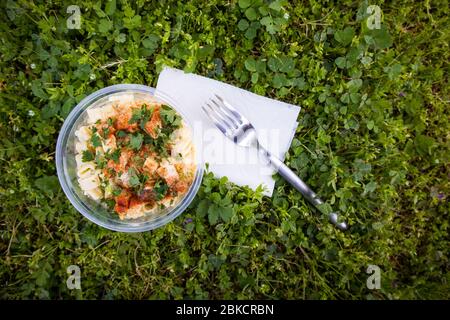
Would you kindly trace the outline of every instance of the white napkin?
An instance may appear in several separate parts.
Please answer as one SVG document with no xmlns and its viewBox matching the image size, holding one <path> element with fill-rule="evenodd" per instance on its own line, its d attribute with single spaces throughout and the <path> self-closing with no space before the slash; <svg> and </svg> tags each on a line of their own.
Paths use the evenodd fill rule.
<svg viewBox="0 0 450 320">
<path fill-rule="evenodd" d="M 200 107 L 216 94 L 226 100 L 246 117 L 256 129 L 260 143 L 270 152 L 283 160 L 290 146 L 298 124 L 297 119 L 300 107 L 264 97 L 222 82 L 193 74 L 186 74 L 181 70 L 165 67 L 159 76 L 155 94 L 167 95 L 177 102 L 179 111 L 193 123 L 194 128 L 193 137 L 201 147 L 200 154 L 204 162 L 209 163 L 209 169 L 218 178 L 225 176 L 232 182 L 241 186 L 248 186 L 254 190 L 261 184 L 264 188 L 264 194 L 268 196 L 272 195 L 275 183 L 272 177 L 274 172 L 266 162 L 259 157 L 255 149 L 237 146 L 227 138 L 215 127 Z"/>
</svg>

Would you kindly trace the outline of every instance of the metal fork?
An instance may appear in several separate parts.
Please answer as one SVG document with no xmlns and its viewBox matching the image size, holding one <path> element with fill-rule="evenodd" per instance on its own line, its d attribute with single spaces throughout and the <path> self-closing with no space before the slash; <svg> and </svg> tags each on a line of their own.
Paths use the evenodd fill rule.
<svg viewBox="0 0 450 320">
<path fill-rule="evenodd" d="M 232 106 L 220 96 L 215 95 L 216 98 L 211 98 L 209 102 L 206 102 L 206 107 L 202 106 L 203 110 L 210 119 L 221 132 L 239 146 L 256 148 L 270 163 L 278 172 L 278 173 L 299 191 L 302 193 L 305 198 L 321 212 L 323 210 L 321 206 L 323 202 L 300 178 L 279 159 L 266 150 L 259 142 L 256 131 L 250 122 Z M 346 222 L 338 222 L 338 213 L 330 213 L 329 218 L 330 222 L 334 224 L 339 230 L 346 230 L 347 226 Z"/>
</svg>

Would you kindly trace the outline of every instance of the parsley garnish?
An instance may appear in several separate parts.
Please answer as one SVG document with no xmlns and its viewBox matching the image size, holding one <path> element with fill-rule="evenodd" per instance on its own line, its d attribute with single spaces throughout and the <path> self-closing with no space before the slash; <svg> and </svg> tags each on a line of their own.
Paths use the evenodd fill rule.
<svg viewBox="0 0 450 320">
<path fill-rule="evenodd" d="M 118 149 L 116 149 L 111 153 L 106 155 L 106 156 L 108 159 L 112 159 L 115 163 L 119 163 L 121 153 L 120 149 L 116 148 Z"/>
<path fill-rule="evenodd" d="M 127 133 L 125 131 L 119 130 L 116 135 L 118 136 L 116 137 L 123 138 L 127 136 Z"/>
<path fill-rule="evenodd" d="M 101 146 L 101 140 L 97 133 L 94 133 L 91 137 L 90 141 L 93 147 L 96 148 Z"/>
<path fill-rule="evenodd" d="M 141 119 L 145 112 L 144 108 L 139 108 L 141 109 L 133 109 L 132 111 L 132 115 L 129 121 L 128 122 L 129 124 L 133 124 L 139 122 L 140 118 Z"/>
<path fill-rule="evenodd" d="M 131 149 L 138 150 L 141 148 L 143 141 L 143 135 L 139 133 L 135 135 L 132 135 L 130 139 L 130 143 L 129 144 Z"/>
<path fill-rule="evenodd" d="M 154 186 L 153 191 L 155 192 L 156 196 L 156 198 L 158 201 L 164 198 L 166 195 L 169 188 L 169 187 L 165 181 L 160 179 L 158 180 L 157 180 Z"/>
<path fill-rule="evenodd" d="M 143 113 L 140 122 L 140 126 L 141 130 L 145 131 L 145 127 L 146 123 L 150 120 L 152 114 L 152 110 L 146 108 L 146 105 L 144 105 L 143 109 Z"/>
<path fill-rule="evenodd" d="M 104 128 L 103 128 L 102 132 L 102 136 L 105 140 L 109 135 L 110 131 L 110 128 L 108 127 Z"/>
<path fill-rule="evenodd" d="M 97 168 L 101 169 L 105 168 L 105 167 L 107 163 L 104 157 L 102 157 L 100 153 L 97 153 L 95 157 L 95 161 Z"/>
<path fill-rule="evenodd" d="M 119 187 L 115 187 L 117 188 L 114 188 L 112 192 L 113 196 L 118 196 L 122 193 L 122 189 Z"/>
<path fill-rule="evenodd" d="M 139 167 L 143 166 L 145 160 L 144 159 L 144 158 L 138 155 L 137 155 L 133 157 L 133 161 L 135 165 Z"/>
<path fill-rule="evenodd" d="M 131 187 L 135 187 L 139 185 L 140 183 L 140 181 L 135 169 L 131 168 L 129 168 L 128 171 L 129 178 L 129 182 Z"/>
<path fill-rule="evenodd" d="M 133 110 L 132 115 L 129 121 L 127 122 L 130 124 L 138 123 L 139 121 L 139 124 L 142 130 L 144 130 L 145 125 L 150 118 L 151 116 L 151 110 L 147 108 L 147 104 L 142 104 L 142 108 Z"/>
<path fill-rule="evenodd" d="M 161 119 L 162 119 L 165 125 L 169 125 L 174 127 L 177 128 L 181 125 L 181 118 L 177 113 L 177 112 L 168 106 L 167 105 L 163 105 L 160 110 Z"/>
<path fill-rule="evenodd" d="M 84 150 L 82 154 L 82 161 L 85 162 L 93 161 L 95 157 L 93 152 L 89 150 Z"/>
<path fill-rule="evenodd" d="M 114 199 L 106 199 L 105 201 L 107 205 L 110 210 L 114 210 L 113 209 L 116 203 Z"/>
</svg>

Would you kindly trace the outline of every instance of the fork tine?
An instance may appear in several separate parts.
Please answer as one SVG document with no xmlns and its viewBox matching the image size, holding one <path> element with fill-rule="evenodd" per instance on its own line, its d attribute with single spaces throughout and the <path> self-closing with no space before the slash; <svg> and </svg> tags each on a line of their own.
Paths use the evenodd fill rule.
<svg viewBox="0 0 450 320">
<path fill-rule="evenodd" d="M 210 101 L 218 108 L 215 108 L 218 113 L 219 113 L 228 120 L 232 123 L 233 127 L 238 128 L 238 127 L 241 123 L 241 121 L 228 111 L 216 101 L 214 99 L 210 99 Z"/>
<path fill-rule="evenodd" d="M 226 134 L 227 130 L 220 122 L 215 116 L 214 114 L 213 116 L 214 111 L 208 111 L 203 105 L 202 108 L 205 113 L 208 117 L 215 125 L 223 134 Z"/>
<path fill-rule="evenodd" d="M 219 95 L 215 94 L 216 98 L 220 101 L 224 109 L 228 111 L 228 113 L 232 114 L 234 117 L 238 119 L 241 124 L 245 118 L 233 107 L 226 101 L 221 97 Z"/>
<path fill-rule="evenodd" d="M 218 107 L 214 106 L 214 104 L 207 103 L 205 103 L 213 113 L 218 120 L 222 123 L 222 125 L 228 129 L 234 128 L 238 128 L 237 127 L 231 120 L 229 120 L 227 116 L 223 115 L 222 111 L 221 113 Z"/>
</svg>

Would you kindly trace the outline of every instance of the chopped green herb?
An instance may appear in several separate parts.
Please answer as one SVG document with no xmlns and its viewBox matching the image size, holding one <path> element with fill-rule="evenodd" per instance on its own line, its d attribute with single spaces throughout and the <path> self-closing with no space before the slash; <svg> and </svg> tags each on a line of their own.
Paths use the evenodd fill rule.
<svg viewBox="0 0 450 320">
<path fill-rule="evenodd" d="M 107 199 L 105 201 L 107 206 L 110 210 L 114 210 L 113 209 L 116 203 L 114 199 Z"/>
<path fill-rule="evenodd" d="M 136 166 L 138 167 L 142 167 L 144 163 L 144 158 L 138 155 L 137 155 L 133 157 L 133 161 Z"/>
<path fill-rule="evenodd" d="M 138 122 L 140 120 L 141 116 L 140 112 L 138 111 L 133 111 L 132 116 L 128 122 L 129 124 L 133 124 Z"/>
<path fill-rule="evenodd" d="M 95 157 L 93 152 L 89 150 L 84 150 L 82 154 L 82 161 L 85 162 L 93 161 Z"/>
<path fill-rule="evenodd" d="M 129 178 L 129 182 L 131 186 L 131 187 L 135 187 L 139 185 L 140 183 L 140 181 L 135 169 L 131 168 L 129 168 L 128 172 Z"/>
<path fill-rule="evenodd" d="M 146 183 L 144 182 L 147 182 L 149 178 L 149 176 L 145 174 L 140 174 L 140 180 L 142 185 Z"/>
<path fill-rule="evenodd" d="M 107 153 L 107 158 L 112 160 L 116 163 L 119 163 L 121 152 L 119 148 L 115 149 L 112 153 L 108 154 Z"/>
<path fill-rule="evenodd" d="M 164 124 L 165 125 L 169 125 L 173 126 L 177 128 L 181 125 L 181 118 L 177 112 L 168 106 L 167 105 L 163 105 L 160 110 L 161 119 L 163 120 Z"/>
<path fill-rule="evenodd" d="M 133 124 L 138 122 L 142 117 L 143 113 L 143 110 L 141 109 L 136 109 L 132 110 L 132 115 L 129 121 L 128 122 L 129 124 Z"/>
<path fill-rule="evenodd" d="M 96 165 L 97 168 L 101 169 L 105 168 L 105 167 L 107 163 L 105 157 L 103 157 L 98 151 L 95 157 L 95 161 Z"/>
<path fill-rule="evenodd" d="M 155 192 L 156 196 L 156 198 L 158 201 L 164 198 L 168 191 L 169 187 L 165 181 L 160 179 L 158 180 L 157 180 L 154 186 L 153 191 Z"/>
<path fill-rule="evenodd" d="M 147 108 L 147 104 L 143 104 L 142 108 L 133 110 L 132 115 L 129 121 L 128 120 L 129 124 L 140 123 L 140 126 L 143 131 L 144 129 L 145 124 L 150 118 L 151 114 L 151 110 Z"/>
<path fill-rule="evenodd" d="M 153 139 L 154 140 L 146 131 L 144 134 L 144 139 L 143 143 L 147 145 L 150 144 L 152 144 Z"/>
<path fill-rule="evenodd" d="M 140 125 L 141 130 L 145 131 L 145 127 L 146 123 L 150 120 L 152 114 L 152 110 L 150 109 L 146 109 L 146 106 L 144 105 L 145 110 L 140 121 Z"/>
<path fill-rule="evenodd" d="M 127 136 L 127 133 L 125 131 L 119 130 L 116 135 L 118 136 L 116 137 L 123 138 Z"/>
<path fill-rule="evenodd" d="M 90 141 L 93 147 L 96 148 L 101 146 L 102 144 L 101 145 L 101 140 L 97 133 L 94 133 L 91 137 Z"/>
<path fill-rule="evenodd" d="M 138 150 L 141 148 L 143 141 L 143 135 L 139 133 L 135 135 L 133 135 L 131 136 L 130 143 L 130 148 L 135 149 L 133 150 Z"/>
<path fill-rule="evenodd" d="M 105 139 L 107 139 L 109 135 L 110 131 L 110 128 L 108 127 L 104 128 L 103 127 L 102 133 L 102 137 Z"/>
<path fill-rule="evenodd" d="M 115 187 L 112 192 L 113 196 L 118 196 L 122 193 L 122 189 L 119 187 Z"/>
</svg>

